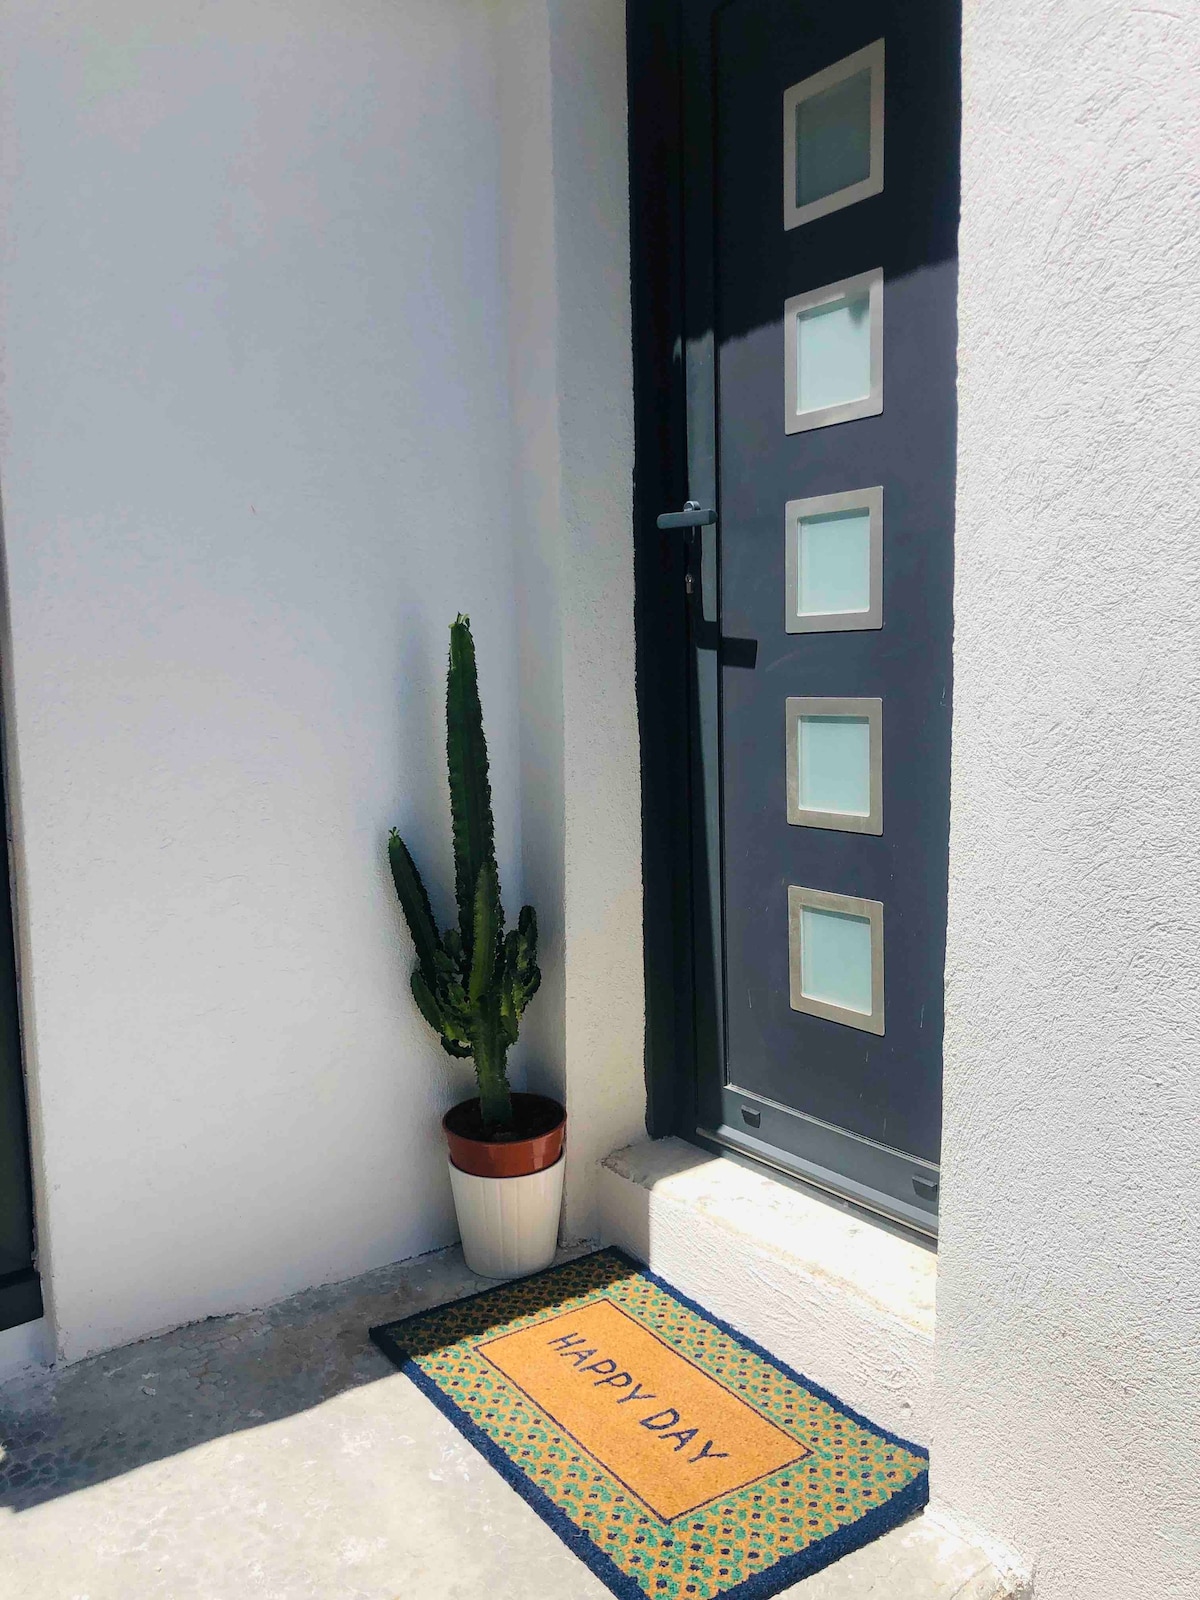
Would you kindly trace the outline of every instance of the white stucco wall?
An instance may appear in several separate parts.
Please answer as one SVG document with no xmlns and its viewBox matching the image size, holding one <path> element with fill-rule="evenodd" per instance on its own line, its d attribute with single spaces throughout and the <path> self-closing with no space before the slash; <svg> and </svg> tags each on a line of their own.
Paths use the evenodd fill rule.
<svg viewBox="0 0 1200 1600">
<path fill-rule="evenodd" d="M 629 620 L 628 292 L 621 112 L 587 155 L 598 95 L 624 97 L 619 5 L 530 8 L 548 98 L 552 47 L 581 29 L 591 51 L 567 105 L 553 104 L 559 168 L 528 175 L 498 138 L 514 11 L 478 0 L 212 0 L 72 0 L 54 7 L 10 0 L 0 10 L 4 208 L 0 465 L 12 624 L 7 674 L 25 1021 L 37 1167 L 39 1254 L 62 1352 L 70 1356 L 437 1246 L 455 1236 L 438 1115 L 471 1081 L 433 1042 L 407 996 L 408 952 L 381 849 L 394 820 L 445 890 L 450 881 L 441 706 L 447 621 L 469 611 L 480 653 L 504 888 L 513 911 L 528 885 L 546 927 L 547 997 L 531 1015 L 533 1076 L 562 1086 L 567 1039 L 590 1070 L 604 1063 L 563 934 L 611 905 L 623 921 L 607 952 L 625 986 L 613 1048 L 628 1056 L 641 1013 L 631 641 L 613 662 L 578 664 L 565 641 L 575 617 L 596 609 L 598 649 Z M 568 220 L 599 256 L 578 294 L 599 290 L 598 332 L 559 359 L 562 324 L 510 288 L 514 185 L 560 246 L 571 163 L 595 166 L 604 190 Z M 579 815 L 575 773 L 597 705 L 626 760 L 598 783 L 602 838 L 579 849 L 583 886 L 566 880 L 562 848 Z M 551 356 L 543 401 L 559 431 L 539 455 L 525 434 L 520 377 L 523 303 Z M 542 661 L 519 651 L 520 625 L 545 600 Z M 605 1151 L 631 1134 L 599 1101 L 595 1133 Z M 563 523 L 597 472 L 607 479 L 601 503 Z M 585 1151 L 594 1095 L 568 1093 Z M 589 1183 L 581 1165 L 576 1210 L 586 1228 Z M 541 596 L 515 594 L 541 564 Z M 531 531 L 525 496 L 547 495 Z"/>
<path fill-rule="evenodd" d="M 953 795 L 942 1243 L 938 1295 L 938 1412 L 933 1459 L 933 1494 L 1011 1545 L 1035 1566 L 1038 1600 L 1182 1600 L 1195 1595 L 1200 1567 L 1200 1237 L 1196 1081 L 1200 1044 L 1200 504 L 1196 444 L 1200 429 L 1196 99 L 1200 38 L 1194 4 L 1142 10 L 1087 1 L 975 0 L 966 17 Z"/>
</svg>

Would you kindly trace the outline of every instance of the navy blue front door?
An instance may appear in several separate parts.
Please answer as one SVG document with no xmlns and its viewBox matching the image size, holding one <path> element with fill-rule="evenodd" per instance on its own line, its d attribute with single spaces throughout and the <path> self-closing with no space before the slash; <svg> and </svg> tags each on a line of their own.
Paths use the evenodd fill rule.
<svg viewBox="0 0 1200 1600">
<path fill-rule="evenodd" d="M 692 698 L 690 730 L 696 1084 L 689 1132 L 796 1172 L 925 1230 L 936 1230 L 948 840 L 955 418 L 955 254 L 958 201 L 958 10 L 943 0 L 912 6 L 884 0 L 837 6 L 805 0 L 685 1 L 678 15 L 681 100 L 681 355 L 685 370 L 686 495 L 716 522 L 659 536 L 686 541 Z"/>
</svg>

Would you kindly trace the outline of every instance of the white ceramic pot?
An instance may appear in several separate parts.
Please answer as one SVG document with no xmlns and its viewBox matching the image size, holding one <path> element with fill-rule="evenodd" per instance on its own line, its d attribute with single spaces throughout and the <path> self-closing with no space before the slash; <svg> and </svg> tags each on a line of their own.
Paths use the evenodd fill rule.
<svg viewBox="0 0 1200 1600">
<path fill-rule="evenodd" d="M 472 1272 L 489 1278 L 512 1279 L 540 1270 L 552 1264 L 556 1252 L 565 1159 L 561 1156 L 553 1166 L 528 1175 L 500 1178 L 479 1176 L 462 1171 L 449 1161 L 454 1200 L 466 1263 Z"/>
</svg>

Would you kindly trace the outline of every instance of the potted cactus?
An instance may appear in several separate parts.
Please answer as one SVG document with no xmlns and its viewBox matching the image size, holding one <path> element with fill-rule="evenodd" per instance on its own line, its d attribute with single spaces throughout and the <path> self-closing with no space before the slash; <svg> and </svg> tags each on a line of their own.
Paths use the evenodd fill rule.
<svg viewBox="0 0 1200 1600">
<path fill-rule="evenodd" d="M 450 1056 L 474 1059 L 478 1095 L 451 1108 L 444 1119 L 453 1194 L 467 1264 L 481 1275 L 500 1278 L 521 1276 L 550 1264 L 555 1253 L 562 1186 L 565 1111 L 555 1100 L 511 1091 L 506 1068 L 508 1051 L 516 1042 L 523 1012 L 539 985 L 536 914 L 531 906 L 522 907 L 515 929 L 505 932 L 494 840 L 488 761 L 469 618 L 460 615 L 451 627 L 447 693 L 447 748 L 458 924 L 439 933 L 423 881 L 404 841 L 394 828 L 387 843 L 391 872 L 417 956 L 410 983 L 415 1003 Z"/>
</svg>

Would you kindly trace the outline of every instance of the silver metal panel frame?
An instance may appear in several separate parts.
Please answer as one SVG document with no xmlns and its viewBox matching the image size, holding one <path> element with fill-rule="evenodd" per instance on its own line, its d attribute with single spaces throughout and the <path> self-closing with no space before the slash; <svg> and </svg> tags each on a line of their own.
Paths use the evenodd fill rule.
<svg viewBox="0 0 1200 1600">
<path fill-rule="evenodd" d="M 911 1233 L 927 1246 L 936 1247 L 939 1223 L 936 1203 L 907 1202 L 869 1182 L 810 1157 L 800 1156 L 748 1132 L 745 1128 L 724 1123 L 714 1128 L 699 1128 L 697 1133 L 715 1146 L 750 1158 L 753 1162 L 765 1164 L 804 1185 L 812 1186 L 856 1208 L 863 1208 Z M 900 1178 L 897 1188 L 917 1172 L 936 1188 L 941 1180 L 939 1167 L 893 1152 L 832 1126 L 785 1109 L 775 1113 L 793 1123 L 802 1122 L 834 1139 L 838 1157 L 847 1156 L 846 1166 L 854 1165 L 853 1156 L 866 1153 L 868 1169 L 876 1156 L 882 1169 Z M 772 1103 L 732 1085 L 728 1092 L 743 1098 L 747 1103 L 767 1108 L 768 1117 L 775 1110 Z"/>
<path fill-rule="evenodd" d="M 882 414 L 883 408 L 883 270 L 876 268 L 789 298 L 784 307 L 785 403 L 785 431 L 790 434 L 820 428 L 863 417 Z M 802 412 L 798 411 L 797 330 L 800 315 L 821 306 L 860 297 L 864 290 L 868 290 L 870 388 L 867 395 L 851 401 Z"/>
<path fill-rule="evenodd" d="M 792 500 L 785 505 L 785 631 L 792 633 L 878 629 L 883 623 L 883 488 L 876 487 Z M 865 611 L 804 614 L 799 611 L 799 523 L 807 518 L 863 509 L 869 512 L 869 606 Z"/>
<path fill-rule="evenodd" d="M 789 230 L 881 192 L 884 186 L 884 39 L 880 39 L 787 89 L 783 97 L 784 205 L 784 230 Z M 802 206 L 796 204 L 797 108 L 803 102 L 865 69 L 870 71 L 869 146 L 869 169 L 867 178 Z"/>
<path fill-rule="evenodd" d="M 790 1005 L 791 1009 L 879 1035 L 884 1034 L 884 991 L 883 906 L 881 902 L 789 884 L 788 893 Z M 804 995 L 802 987 L 802 911 L 805 907 L 868 919 L 870 925 L 872 1009 L 870 1015 Z"/>
<path fill-rule="evenodd" d="M 786 779 L 787 820 L 790 824 L 877 835 L 883 834 L 882 757 L 882 699 L 866 697 L 788 697 L 785 701 Z M 862 719 L 868 723 L 869 759 L 869 812 L 865 814 L 821 811 L 800 806 L 800 746 L 798 723 L 802 717 L 840 717 Z"/>
</svg>

